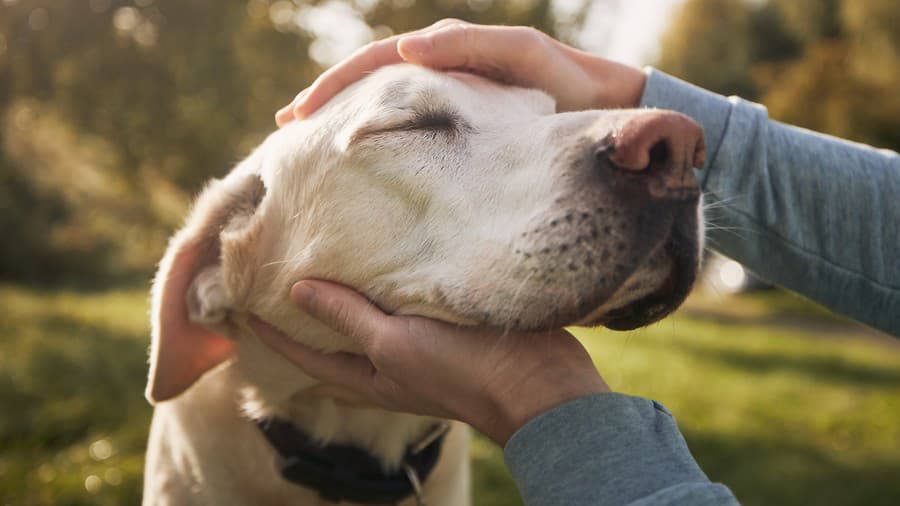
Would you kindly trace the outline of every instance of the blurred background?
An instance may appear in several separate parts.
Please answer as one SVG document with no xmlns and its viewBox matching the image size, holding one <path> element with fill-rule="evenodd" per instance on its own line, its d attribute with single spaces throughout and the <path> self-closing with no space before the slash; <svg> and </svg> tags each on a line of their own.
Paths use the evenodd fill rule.
<svg viewBox="0 0 900 506">
<path fill-rule="evenodd" d="M 0 0 L 0 308 L 0 505 L 135 504 L 139 502 L 143 454 L 151 410 L 142 397 L 148 344 L 147 295 L 150 278 L 169 235 L 178 227 L 191 197 L 208 178 L 222 175 L 273 128 L 273 113 L 324 69 L 367 42 L 453 16 L 475 22 L 532 25 L 578 47 L 637 65 L 652 64 L 703 87 L 765 103 L 774 118 L 885 148 L 900 149 L 900 3 L 895 0 L 325 0 Z M 674 412 L 698 461 L 711 478 L 729 485 L 745 504 L 900 504 L 900 341 L 847 321 L 780 289 L 756 290 L 739 264 L 716 258 L 708 281 L 672 319 L 630 334 L 576 329 L 614 389 L 663 401 Z M 497 448 L 480 438 L 473 447 L 475 505 L 521 504 Z"/>
</svg>

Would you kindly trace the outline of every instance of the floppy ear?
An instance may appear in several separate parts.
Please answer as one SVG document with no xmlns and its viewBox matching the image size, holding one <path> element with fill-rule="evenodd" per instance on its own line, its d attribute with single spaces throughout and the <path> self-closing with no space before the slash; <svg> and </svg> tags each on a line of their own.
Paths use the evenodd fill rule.
<svg viewBox="0 0 900 506">
<path fill-rule="evenodd" d="M 212 181 L 198 198 L 184 228 L 171 239 L 154 281 L 152 293 L 152 338 L 149 375 L 146 396 L 151 403 L 167 400 L 181 394 L 206 372 L 229 357 L 235 346 L 235 342 L 209 329 L 223 326 L 233 302 L 223 280 L 221 261 L 223 239 L 240 234 L 257 222 L 254 215 L 265 193 L 265 188 L 259 176 L 236 171 L 225 179 Z"/>
</svg>

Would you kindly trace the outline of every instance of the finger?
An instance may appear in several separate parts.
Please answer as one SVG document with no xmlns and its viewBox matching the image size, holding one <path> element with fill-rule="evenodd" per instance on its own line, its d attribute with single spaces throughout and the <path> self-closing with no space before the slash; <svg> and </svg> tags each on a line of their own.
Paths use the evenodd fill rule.
<svg viewBox="0 0 900 506">
<path fill-rule="evenodd" d="M 531 64 L 535 56 L 540 56 L 540 50 L 548 48 L 542 34 L 536 30 L 524 27 L 489 26 L 465 24 L 451 24 L 440 29 L 420 34 L 410 34 L 401 37 L 397 44 L 397 50 L 404 60 L 413 63 L 440 69 L 463 68 L 470 70 L 495 72 L 501 70 L 522 74 L 519 68 L 524 64 Z"/>
<path fill-rule="evenodd" d="M 326 383 L 341 385 L 371 397 L 372 376 L 377 373 L 374 367 L 366 357 L 345 352 L 325 353 L 313 349 L 292 339 L 258 318 L 254 316 L 249 321 L 249 325 L 260 340 L 265 344 L 282 355 L 305 371 L 309 375 Z"/>
<path fill-rule="evenodd" d="M 303 119 L 309 116 L 325 103 L 349 85 L 359 80 L 366 74 L 382 66 L 399 63 L 403 61 L 396 49 L 397 35 L 365 46 L 358 50 L 347 59 L 333 67 L 319 76 L 309 89 L 309 93 L 301 101 L 294 103 L 293 114 L 296 119 Z"/>
<path fill-rule="evenodd" d="M 276 123 L 279 128 L 282 127 L 294 118 L 293 111 L 296 104 L 302 101 L 310 88 L 306 88 L 299 93 L 291 102 L 276 112 L 275 119 Z"/>
<path fill-rule="evenodd" d="M 280 109 L 275 113 L 275 120 L 276 124 L 279 128 L 282 127 L 290 121 L 293 117 L 293 102 L 292 102 Z"/>
<path fill-rule="evenodd" d="M 391 318 L 357 292 L 344 286 L 322 281 L 302 281 L 292 286 L 291 299 L 304 311 L 339 333 L 349 337 L 369 354 L 379 339 L 383 339 L 398 331 L 398 326 L 393 324 Z"/>
<path fill-rule="evenodd" d="M 299 97 L 293 103 L 293 114 L 296 119 L 303 119 L 307 117 L 345 88 L 363 77 L 367 74 L 383 66 L 403 62 L 397 50 L 397 41 L 405 35 L 411 35 L 423 33 L 452 25 L 466 23 L 457 19 L 448 18 L 439 21 L 425 28 L 406 34 L 393 36 L 364 46 L 349 57 L 328 70 L 318 77 L 311 87 L 306 90 L 310 92 L 304 97 Z"/>
</svg>

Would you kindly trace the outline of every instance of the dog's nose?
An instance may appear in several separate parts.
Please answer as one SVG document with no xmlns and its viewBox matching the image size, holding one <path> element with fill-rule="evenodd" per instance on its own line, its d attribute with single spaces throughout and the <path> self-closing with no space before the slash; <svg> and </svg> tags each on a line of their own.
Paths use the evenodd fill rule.
<svg viewBox="0 0 900 506">
<path fill-rule="evenodd" d="M 639 179 L 650 196 L 656 198 L 674 198 L 695 196 L 698 190 L 691 168 L 700 168 L 704 165 L 705 151 L 702 128 L 689 117 L 675 111 L 653 111 L 639 114 L 628 120 L 612 138 L 607 140 L 597 151 L 598 161 L 611 162 L 615 169 L 626 176 Z"/>
</svg>

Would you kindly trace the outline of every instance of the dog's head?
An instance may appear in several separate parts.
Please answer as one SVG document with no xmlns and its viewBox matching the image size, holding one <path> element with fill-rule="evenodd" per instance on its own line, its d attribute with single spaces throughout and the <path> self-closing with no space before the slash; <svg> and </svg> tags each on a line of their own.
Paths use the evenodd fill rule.
<svg viewBox="0 0 900 506">
<path fill-rule="evenodd" d="M 150 397 L 159 401 L 174 396 L 233 351 L 245 315 L 253 313 L 296 338 L 323 349 L 347 348 L 346 340 L 322 328 L 298 311 L 288 300 L 289 287 L 300 278 L 323 278 L 353 286 L 389 312 L 423 315 L 457 323 L 531 330 L 602 324 L 615 329 L 635 328 L 665 316 L 682 302 L 695 278 L 700 248 L 699 192 L 690 167 L 702 165 L 702 133 L 694 122 L 674 112 L 618 110 L 556 114 L 553 100 L 543 92 L 503 86 L 471 75 L 438 73 L 405 64 L 382 69 L 346 90 L 308 120 L 292 123 L 273 134 L 225 179 L 213 182 L 199 198 L 185 228 L 173 238 L 154 285 L 154 342 Z"/>
</svg>

